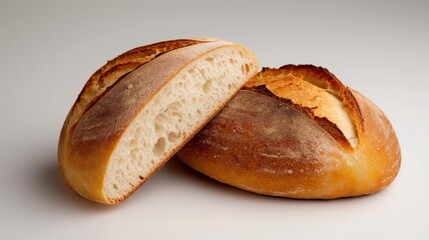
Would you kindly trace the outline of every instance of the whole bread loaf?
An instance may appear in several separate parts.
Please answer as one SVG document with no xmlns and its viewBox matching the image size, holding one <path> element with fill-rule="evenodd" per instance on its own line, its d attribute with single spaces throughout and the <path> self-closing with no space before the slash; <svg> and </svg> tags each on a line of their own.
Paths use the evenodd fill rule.
<svg viewBox="0 0 429 240">
<path fill-rule="evenodd" d="M 232 98 L 248 79 L 257 73 L 259 67 L 255 55 L 246 48 L 226 41 L 213 39 L 187 39 L 163 42 L 137 48 L 129 51 L 110 61 L 91 76 L 69 113 L 62 129 L 58 149 L 59 166 L 68 185 L 75 191 L 87 199 L 107 204 L 115 204 L 125 199 L 149 178 L 155 172 L 214 116 Z"/>
<path fill-rule="evenodd" d="M 265 68 L 248 82 L 245 86 L 224 109 L 197 134 L 177 155 L 181 160 L 192 168 L 221 182 L 249 191 L 261 194 L 294 198 L 315 199 L 329 199 L 369 194 L 377 192 L 388 186 L 394 179 L 399 171 L 401 156 L 399 143 L 392 126 L 383 112 L 363 95 L 341 83 L 334 75 L 324 68 L 307 65 L 287 65 L 277 69 Z"/>
</svg>

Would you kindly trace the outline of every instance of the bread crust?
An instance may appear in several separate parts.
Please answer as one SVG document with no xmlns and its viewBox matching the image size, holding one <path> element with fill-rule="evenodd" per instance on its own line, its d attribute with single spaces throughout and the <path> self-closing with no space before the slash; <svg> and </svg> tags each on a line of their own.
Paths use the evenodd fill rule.
<svg viewBox="0 0 429 240">
<path fill-rule="evenodd" d="M 123 201 L 142 184 L 174 154 L 179 149 L 175 149 L 147 176 L 141 176 L 141 182 L 139 186 L 135 186 L 128 194 L 119 199 L 107 199 L 103 192 L 103 185 L 110 157 L 125 130 L 142 109 L 153 97 L 162 88 L 182 69 L 202 55 L 219 48 L 233 46 L 242 47 L 222 40 L 209 40 L 180 40 L 165 42 L 134 49 L 123 54 L 109 62 L 94 74 L 88 81 L 71 110 L 66 120 L 61 133 L 58 150 L 59 165 L 66 181 L 71 188 L 87 199 L 107 204 L 114 204 Z M 109 87 L 105 82 L 109 75 L 114 75 L 114 80 L 109 82 Z M 105 85 L 100 88 L 93 87 L 97 84 Z M 221 106 L 213 114 L 219 111 Z"/>
<path fill-rule="evenodd" d="M 290 65 L 277 69 L 265 69 L 247 83 L 245 88 L 176 155 L 190 167 L 219 181 L 248 191 L 267 195 L 306 199 L 328 199 L 364 195 L 377 192 L 388 186 L 394 179 L 399 171 L 401 156 L 399 142 L 390 123 L 382 111 L 369 100 L 357 92 L 345 86 L 332 74 L 325 69 L 307 65 L 301 66 Z M 282 97 L 282 89 L 268 89 L 266 86 L 283 74 L 286 75 L 292 71 L 313 78 L 317 85 L 334 88 L 345 102 L 344 106 L 355 126 L 358 138 L 358 146 L 352 147 L 336 125 L 325 118 L 322 122 L 312 111 L 295 104 L 289 99 Z"/>
<path fill-rule="evenodd" d="M 179 48 L 190 46 L 197 44 L 215 41 L 214 39 L 180 39 L 176 40 L 173 40 L 161 42 L 139 47 L 130 50 L 109 61 L 92 75 L 86 83 L 79 95 L 75 103 L 72 107 L 65 122 L 69 125 L 74 125 L 81 118 L 84 113 L 92 104 L 98 100 L 101 95 L 113 85 L 123 76 L 134 70 L 138 67 L 150 61 L 163 54 Z"/>
</svg>

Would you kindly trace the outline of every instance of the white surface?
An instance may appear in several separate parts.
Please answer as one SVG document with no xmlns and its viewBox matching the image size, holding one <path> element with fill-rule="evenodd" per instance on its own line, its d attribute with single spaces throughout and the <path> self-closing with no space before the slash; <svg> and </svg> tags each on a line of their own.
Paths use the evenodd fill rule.
<svg viewBox="0 0 429 240">
<path fill-rule="evenodd" d="M 336 1 L 294 2 L 266 1 L 211 1 L 177 1 L 170 3 L 163 1 L 143 1 L 107 3 L 103 1 L 70 1 L 66 3 L 33 1 L 0 1 L 0 59 L 1 69 L 0 102 L 1 106 L 0 143 L 0 239 L 112 239 L 118 237 L 125 239 L 394 239 L 429 239 L 428 176 L 428 125 L 429 6 L 428 1 L 367 1 Z M 305 201 L 259 196 L 223 185 L 193 172 L 179 162 L 173 160 L 124 203 L 115 207 L 101 205 L 84 200 L 65 187 L 57 166 L 56 145 L 60 129 L 68 111 L 89 76 L 109 59 L 130 48 L 163 40 L 196 36 L 207 36 L 224 38 L 247 46 L 257 54 L 262 66 L 276 67 L 289 63 L 310 63 L 327 67 L 344 82 L 367 96 L 383 109 L 396 129 L 402 147 L 403 161 L 399 176 L 388 189 L 372 196 L 331 201 Z"/>
</svg>

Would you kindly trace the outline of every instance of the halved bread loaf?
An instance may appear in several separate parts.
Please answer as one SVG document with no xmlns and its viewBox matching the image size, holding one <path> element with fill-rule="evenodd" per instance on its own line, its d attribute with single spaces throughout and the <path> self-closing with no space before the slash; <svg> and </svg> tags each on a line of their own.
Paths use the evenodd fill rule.
<svg viewBox="0 0 429 240">
<path fill-rule="evenodd" d="M 66 181 L 71 188 L 87 199 L 107 204 L 115 204 L 125 199 L 151 176 L 157 170 L 214 116 L 258 70 L 258 63 L 254 54 L 244 47 L 221 40 L 201 39 L 199 40 L 177 40 L 159 43 L 134 49 L 127 52 L 110 61 L 93 75 L 88 81 L 71 110 L 64 124 L 60 138 L 58 152 L 59 165 Z"/>
<path fill-rule="evenodd" d="M 369 194 L 382 190 L 392 182 L 399 171 L 401 155 L 398 140 L 390 123 L 381 110 L 365 97 L 341 83 L 336 77 L 325 69 L 309 65 L 288 65 L 278 69 L 264 68 L 261 72 L 251 79 L 226 107 L 193 138 L 177 155 L 185 163 L 194 169 L 220 181 L 242 189 L 256 193 L 294 198 L 317 199 L 328 199 Z"/>
</svg>

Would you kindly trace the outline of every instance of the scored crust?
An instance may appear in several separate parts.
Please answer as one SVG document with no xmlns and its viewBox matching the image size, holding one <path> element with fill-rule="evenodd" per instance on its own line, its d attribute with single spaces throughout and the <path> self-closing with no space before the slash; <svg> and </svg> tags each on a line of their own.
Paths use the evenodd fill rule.
<svg viewBox="0 0 429 240">
<path fill-rule="evenodd" d="M 345 120 L 350 121 L 356 136 L 356 142 L 363 129 L 362 118 L 360 110 L 355 98 L 349 90 L 347 86 L 344 85 L 331 73 L 327 69 L 310 65 L 285 65 L 279 69 L 263 68 L 261 72 L 259 73 L 246 84 L 244 89 L 252 90 L 278 99 L 284 102 L 286 101 L 295 105 L 295 108 L 300 110 L 315 121 L 346 148 L 351 148 L 353 144 L 346 138 L 344 129 L 340 126 Z M 343 112 L 348 115 L 348 119 L 339 119 L 330 112 L 325 111 L 334 107 L 324 103 L 330 99 L 322 95 L 332 96 L 342 102 L 341 109 L 334 109 L 334 113 Z"/>
<path fill-rule="evenodd" d="M 328 199 L 363 195 L 381 191 L 393 181 L 399 170 L 401 157 L 399 143 L 390 123 L 382 111 L 370 101 L 360 94 L 344 85 L 332 74 L 325 69 L 308 65 L 288 65 L 278 69 L 265 69 L 249 81 L 230 103 L 189 142 L 177 155 L 187 165 L 217 180 L 251 192 L 269 195 L 296 198 L 307 198 Z M 294 92 L 288 95 L 290 89 L 282 88 L 282 84 L 292 82 L 297 85 L 301 81 L 311 82 L 318 89 L 312 89 L 317 92 L 321 89 L 337 96 L 344 104 L 330 106 L 321 104 L 312 108 L 298 105 L 315 96 L 309 88 L 294 88 Z M 318 116 L 317 107 L 333 107 L 338 111 L 344 111 L 349 116 L 357 136 L 356 145 L 352 146 L 340 127 L 341 123 L 331 122 L 332 116 Z M 305 100 L 301 101 L 296 96 Z"/>
</svg>

